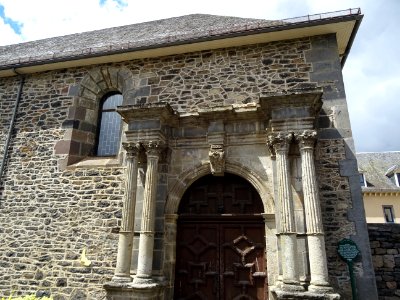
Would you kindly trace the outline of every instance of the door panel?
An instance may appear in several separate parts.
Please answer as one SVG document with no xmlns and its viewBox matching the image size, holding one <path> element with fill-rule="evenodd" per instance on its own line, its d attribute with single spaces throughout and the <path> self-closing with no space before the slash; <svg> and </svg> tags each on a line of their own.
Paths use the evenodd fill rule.
<svg viewBox="0 0 400 300">
<path fill-rule="evenodd" d="M 221 299 L 265 299 L 265 281 L 266 275 L 264 267 L 264 232 L 262 224 L 258 225 L 253 224 L 247 225 L 228 224 L 230 225 L 221 225 L 220 231 L 221 235 L 220 239 L 221 267 L 221 286 L 223 293 Z"/>
<path fill-rule="evenodd" d="M 177 254 L 175 288 L 175 299 L 253 299 L 262 300 L 266 299 L 266 277 L 264 249 L 264 226 L 262 221 L 244 223 L 238 222 L 234 223 L 216 222 L 211 223 L 204 222 L 199 224 L 183 223 L 179 224 L 177 240 Z"/>
<path fill-rule="evenodd" d="M 219 294 L 217 272 L 219 268 L 218 235 L 218 226 L 215 224 L 187 224 L 180 226 L 179 234 L 177 238 L 178 255 L 179 259 L 176 265 L 175 292 L 175 299 L 219 299 Z"/>
<path fill-rule="evenodd" d="M 263 210 L 262 202 L 257 192 L 246 180 L 231 174 L 226 174 L 222 177 L 204 176 L 198 180 L 187 190 L 182 198 L 178 211 L 179 216 L 178 221 L 176 249 L 175 284 L 174 299 L 224 299 L 228 300 L 239 299 L 252 299 L 263 300 L 267 299 L 267 285 L 265 265 L 265 226 L 261 214 Z"/>
</svg>

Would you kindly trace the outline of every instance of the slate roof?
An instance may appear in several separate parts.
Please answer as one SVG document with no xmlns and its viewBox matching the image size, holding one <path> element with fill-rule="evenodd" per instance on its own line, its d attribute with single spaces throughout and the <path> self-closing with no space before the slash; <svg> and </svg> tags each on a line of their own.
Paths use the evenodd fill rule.
<svg viewBox="0 0 400 300">
<path fill-rule="evenodd" d="M 385 174 L 392 173 L 397 170 L 400 172 L 400 151 L 393 152 L 375 152 L 357 153 L 356 156 L 357 158 L 359 171 L 364 174 L 367 182 L 367 186 L 365 189 L 363 186 L 363 191 L 392 191 L 390 190 L 396 191 L 400 190 L 396 185 L 393 177 L 389 178 L 390 177 Z"/>
<path fill-rule="evenodd" d="M 142 23 L 123 26 L 56 37 L 0 47 L 0 66 L 10 65 L 21 62 L 32 62 L 54 58 L 69 57 L 76 55 L 91 54 L 98 52 L 103 52 L 121 50 L 131 48 L 133 44 L 135 48 L 157 46 L 172 42 L 187 41 L 198 39 L 206 39 L 215 36 L 251 30 L 279 25 L 283 23 L 282 21 L 272 21 L 257 19 L 244 18 L 220 16 L 204 14 L 193 14 L 184 16 L 158 20 Z"/>
</svg>

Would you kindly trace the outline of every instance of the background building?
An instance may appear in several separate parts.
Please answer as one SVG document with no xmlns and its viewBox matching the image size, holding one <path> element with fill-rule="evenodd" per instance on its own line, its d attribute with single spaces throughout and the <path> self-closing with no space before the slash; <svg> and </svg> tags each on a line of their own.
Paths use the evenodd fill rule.
<svg viewBox="0 0 400 300">
<path fill-rule="evenodd" d="M 400 152 L 370 152 L 366 153 L 356 153 L 360 174 L 360 185 L 361 183 L 367 222 L 368 223 L 399 223 L 400 221 L 400 207 Z"/>
</svg>

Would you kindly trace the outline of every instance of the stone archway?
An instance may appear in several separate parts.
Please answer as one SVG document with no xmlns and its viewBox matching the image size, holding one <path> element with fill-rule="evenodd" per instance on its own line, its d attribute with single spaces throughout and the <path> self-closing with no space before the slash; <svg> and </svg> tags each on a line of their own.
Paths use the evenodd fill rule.
<svg viewBox="0 0 400 300">
<path fill-rule="evenodd" d="M 210 167 L 208 163 L 204 163 L 182 173 L 177 176 L 179 178 L 168 192 L 167 202 L 165 208 L 165 225 L 164 264 L 163 273 L 168 282 L 168 286 L 165 291 L 167 296 L 171 299 L 173 298 L 175 274 L 176 243 L 176 239 L 178 212 L 180 202 L 184 194 L 191 185 L 197 180 L 210 174 Z M 268 178 L 264 178 L 246 167 L 235 162 L 230 162 L 229 159 L 226 163 L 226 172 L 239 176 L 251 186 L 261 198 L 263 207 L 262 211 L 265 212 L 262 214 L 265 231 L 264 243 L 268 246 L 266 250 L 268 267 L 268 277 L 270 285 L 277 271 L 275 264 L 277 260 L 276 236 L 275 213 L 274 214 L 275 207 L 273 197 L 267 187 Z"/>
<path fill-rule="evenodd" d="M 222 177 L 215 177 L 211 175 L 207 175 L 195 181 L 184 194 L 178 210 L 178 221 L 176 249 L 175 286 L 174 298 L 185 299 L 197 298 L 202 299 L 267 299 L 267 291 L 265 249 L 265 230 L 262 214 L 264 209 L 259 195 L 251 184 L 237 175 L 227 173 Z"/>
<path fill-rule="evenodd" d="M 168 192 L 168 197 L 166 202 L 165 211 L 165 215 L 172 215 L 177 213 L 179 204 L 184 193 L 191 185 L 194 182 L 198 179 L 206 175 L 211 174 L 209 163 L 205 163 L 187 170 L 177 176 L 179 178 Z M 269 214 L 275 214 L 275 209 L 274 198 L 272 194 L 266 186 L 265 180 L 259 175 L 243 165 L 228 160 L 225 166 L 226 172 L 237 175 L 245 179 L 253 186 L 260 196 L 264 207 L 264 213 Z"/>
</svg>

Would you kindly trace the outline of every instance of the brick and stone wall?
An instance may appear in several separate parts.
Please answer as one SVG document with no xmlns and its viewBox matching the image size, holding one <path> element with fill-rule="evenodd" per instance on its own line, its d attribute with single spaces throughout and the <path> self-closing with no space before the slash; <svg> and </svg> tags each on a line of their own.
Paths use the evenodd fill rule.
<svg viewBox="0 0 400 300">
<path fill-rule="evenodd" d="M 368 228 L 371 247 L 372 257 L 376 277 L 379 299 L 384 300 L 392 300 L 400 298 L 400 224 L 368 224 Z"/>
</svg>

